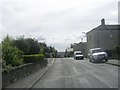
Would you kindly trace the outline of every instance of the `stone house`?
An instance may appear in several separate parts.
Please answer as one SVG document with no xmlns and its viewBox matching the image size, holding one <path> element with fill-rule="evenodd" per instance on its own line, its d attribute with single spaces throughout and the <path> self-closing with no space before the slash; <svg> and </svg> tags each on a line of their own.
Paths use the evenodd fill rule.
<svg viewBox="0 0 120 90">
<path fill-rule="evenodd" d="M 108 52 L 109 56 L 113 57 L 112 56 L 112 51 L 117 44 L 118 46 L 119 41 L 118 40 L 118 36 L 119 36 L 118 32 L 120 28 L 120 25 L 106 25 L 105 23 L 105 19 L 102 19 L 101 21 L 101 25 L 100 25 L 97 27 L 86 33 L 87 35 L 87 49 L 86 47 L 87 51 L 88 54 L 89 49 L 94 48 L 102 48 Z"/>
</svg>

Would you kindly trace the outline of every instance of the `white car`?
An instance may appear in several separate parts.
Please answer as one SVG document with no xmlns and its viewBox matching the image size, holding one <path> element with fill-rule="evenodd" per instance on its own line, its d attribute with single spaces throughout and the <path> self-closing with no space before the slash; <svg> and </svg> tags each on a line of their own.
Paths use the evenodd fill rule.
<svg viewBox="0 0 120 90">
<path fill-rule="evenodd" d="M 80 59 L 84 59 L 84 57 L 81 51 L 74 51 L 74 58 L 75 60 Z"/>
<path fill-rule="evenodd" d="M 90 49 L 89 52 L 88 57 L 90 62 L 97 62 L 106 61 L 107 63 L 108 59 L 108 56 L 106 52 L 105 52 L 100 48 L 92 48 L 94 49 Z"/>
</svg>

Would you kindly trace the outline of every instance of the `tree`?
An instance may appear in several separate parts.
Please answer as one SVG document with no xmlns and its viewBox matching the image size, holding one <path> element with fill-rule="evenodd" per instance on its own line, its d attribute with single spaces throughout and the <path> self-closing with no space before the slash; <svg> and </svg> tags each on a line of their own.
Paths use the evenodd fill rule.
<svg viewBox="0 0 120 90">
<path fill-rule="evenodd" d="M 20 50 L 24 52 L 24 54 L 28 54 L 29 52 L 29 47 L 30 49 L 29 44 L 26 39 L 23 38 L 25 37 L 21 37 L 16 40 L 14 40 L 14 46 L 15 46 L 20 49 Z"/>
<path fill-rule="evenodd" d="M 16 40 L 14 40 L 14 45 L 22 51 L 23 51 L 25 55 L 36 54 L 40 53 L 40 49 L 39 42 L 36 40 L 32 38 L 27 38 L 21 37 Z"/>
<path fill-rule="evenodd" d="M 71 43 L 70 48 L 73 48 L 73 44 L 72 45 Z"/>
<path fill-rule="evenodd" d="M 29 45 L 29 50 L 28 54 L 37 54 L 41 51 L 40 50 L 39 44 L 37 40 L 31 38 L 27 38 L 26 41 Z"/>
<path fill-rule="evenodd" d="M 50 46 L 50 47 L 45 44 L 47 43 L 41 43 L 36 40 L 37 39 L 31 38 L 25 38 L 22 36 L 18 38 L 17 39 L 12 41 L 14 46 L 15 47 L 16 47 L 20 50 L 24 52 L 24 55 L 39 54 L 43 54 L 47 57 L 50 57 L 52 54 L 52 57 L 57 57 L 57 50 L 53 47 Z"/>
<path fill-rule="evenodd" d="M 64 57 L 67 57 L 67 50 L 66 48 Z"/>
</svg>

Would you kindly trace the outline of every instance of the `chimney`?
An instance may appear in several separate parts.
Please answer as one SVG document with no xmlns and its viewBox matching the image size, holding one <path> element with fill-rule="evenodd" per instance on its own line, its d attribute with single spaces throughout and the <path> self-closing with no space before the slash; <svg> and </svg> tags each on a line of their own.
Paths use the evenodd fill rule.
<svg viewBox="0 0 120 90">
<path fill-rule="evenodd" d="M 104 17 L 101 21 L 101 25 L 105 25 L 105 20 Z"/>
</svg>

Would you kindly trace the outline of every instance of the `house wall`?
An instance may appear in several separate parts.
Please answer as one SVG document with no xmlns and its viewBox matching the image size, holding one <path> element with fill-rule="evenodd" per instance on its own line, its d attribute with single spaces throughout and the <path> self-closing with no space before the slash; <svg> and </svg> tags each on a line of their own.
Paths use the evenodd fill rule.
<svg viewBox="0 0 120 90">
<path fill-rule="evenodd" d="M 96 32 L 97 31 L 93 30 L 88 33 L 87 34 L 87 44 L 86 51 L 88 52 L 86 52 L 88 55 L 89 49 L 97 47 L 97 37 Z"/>
<path fill-rule="evenodd" d="M 118 30 L 99 30 L 99 46 L 103 48 L 104 49 L 113 50 L 115 45 L 119 44 L 118 43 Z"/>
<path fill-rule="evenodd" d="M 89 49 L 93 48 L 97 48 L 98 47 L 102 48 L 106 50 L 113 50 L 115 45 L 118 45 L 118 30 L 105 30 L 107 29 L 101 30 L 95 30 L 97 29 L 93 30 L 88 33 L 87 34 L 87 51 L 88 53 Z"/>
</svg>

